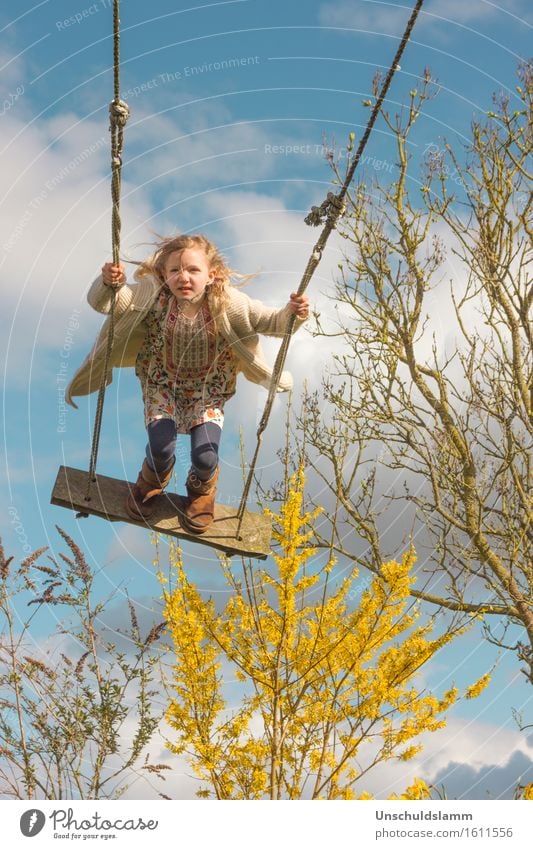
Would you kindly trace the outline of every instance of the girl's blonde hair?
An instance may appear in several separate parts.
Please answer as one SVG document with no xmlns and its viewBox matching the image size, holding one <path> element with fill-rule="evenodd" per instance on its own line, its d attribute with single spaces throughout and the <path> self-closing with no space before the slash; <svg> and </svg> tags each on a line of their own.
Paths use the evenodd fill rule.
<svg viewBox="0 0 533 849">
<path fill-rule="evenodd" d="M 172 236 L 161 237 L 157 243 L 155 252 L 143 262 L 137 263 L 138 267 L 134 275 L 136 280 L 151 276 L 155 277 L 163 284 L 165 283 L 164 274 L 164 269 L 169 256 L 174 252 L 180 252 L 187 249 L 199 249 L 205 253 L 210 270 L 215 270 L 215 276 L 213 282 L 208 284 L 207 291 L 210 304 L 214 307 L 216 312 L 223 308 L 228 296 L 228 289 L 232 284 L 231 278 L 245 279 L 245 275 L 238 274 L 228 266 L 225 258 L 214 244 L 202 234 L 187 235 L 186 233 Z"/>
</svg>

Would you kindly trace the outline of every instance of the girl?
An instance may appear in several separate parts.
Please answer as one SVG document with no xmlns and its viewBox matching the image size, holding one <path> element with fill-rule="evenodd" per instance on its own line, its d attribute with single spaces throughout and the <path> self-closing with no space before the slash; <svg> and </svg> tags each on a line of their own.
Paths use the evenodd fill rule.
<svg viewBox="0 0 533 849">
<path fill-rule="evenodd" d="M 177 434 L 191 434 L 191 467 L 186 481 L 187 499 L 183 522 L 190 532 L 203 533 L 212 523 L 218 471 L 218 455 L 225 403 L 235 392 L 237 372 L 241 371 L 251 381 L 268 386 L 272 371 L 264 361 L 257 334 L 283 336 L 291 312 L 296 315 L 296 328 L 309 316 L 308 298 L 293 293 L 288 304 L 281 310 L 270 309 L 230 284 L 231 272 L 217 248 L 203 235 L 179 235 L 162 239 L 152 257 L 140 264 L 135 274 L 136 285 L 127 286 L 124 267 L 107 263 L 89 290 L 88 301 L 99 312 L 109 314 L 113 288 L 117 288 L 114 337 L 107 383 L 112 381 L 112 368 L 133 365 L 141 382 L 148 439 L 145 458 L 136 482 L 127 499 L 126 509 L 130 517 L 137 520 L 149 519 L 154 510 L 154 500 L 169 483 L 174 463 Z M 74 407 L 73 397 L 97 391 L 102 378 L 110 319 L 105 323 L 92 350 L 67 387 L 65 398 Z M 283 372 L 279 390 L 288 390 L 292 382 L 289 374 Z"/>
</svg>

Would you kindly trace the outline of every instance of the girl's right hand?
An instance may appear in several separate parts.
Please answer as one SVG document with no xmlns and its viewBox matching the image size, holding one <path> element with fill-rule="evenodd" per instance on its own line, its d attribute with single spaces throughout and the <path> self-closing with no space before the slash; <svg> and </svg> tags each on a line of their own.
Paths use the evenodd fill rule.
<svg viewBox="0 0 533 849">
<path fill-rule="evenodd" d="M 123 264 L 117 266 L 111 263 L 106 263 L 102 268 L 102 273 L 103 283 L 108 286 L 114 287 L 118 287 L 124 284 L 126 280 L 125 267 Z"/>
</svg>

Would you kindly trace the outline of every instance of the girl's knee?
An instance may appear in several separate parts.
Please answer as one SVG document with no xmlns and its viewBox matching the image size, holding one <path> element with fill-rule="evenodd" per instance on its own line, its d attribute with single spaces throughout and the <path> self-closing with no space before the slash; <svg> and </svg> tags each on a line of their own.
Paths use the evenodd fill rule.
<svg viewBox="0 0 533 849">
<path fill-rule="evenodd" d="M 201 445 L 191 452 L 191 457 L 192 463 L 196 470 L 201 473 L 206 473 L 213 472 L 216 468 L 218 464 L 218 451 L 208 444 L 206 445 Z"/>
<path fill-rule="evenodd" d="M 148 425 L 147 429 L 149 442 L 147 446 L 146 455 L 150 466 L 158 471 L 166 469 L 171 463 L 174 456 L 176 445 L 176 426 L 173 420 L 169 419 L 158 419 Z"/>
<path fill-rule="evenodd" d="M 210 422 L 202 424 L 191 429 L 191 458 L 192 464 L 198 475 L 205 479 L 211 476 L 218 464 L 218 455 L 221 432 L 220 426 Z"/>
<path fill-rule="evenodd" d="M 174 449 L 176 442 L 176 427 L 175 422 L 171 419 L 159 419 L 149 423 L 147 430 L 150 447 L 154 454 L 158 454 L 166 451 L 170 448 Z"/>
</svg>

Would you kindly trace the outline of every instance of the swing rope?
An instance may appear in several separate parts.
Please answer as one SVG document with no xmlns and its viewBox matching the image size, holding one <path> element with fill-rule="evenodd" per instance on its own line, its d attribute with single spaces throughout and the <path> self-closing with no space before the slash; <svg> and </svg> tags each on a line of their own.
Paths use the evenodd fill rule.
<svg viewBox="0 0 533 849">
<path fill-rule="evenodd" d="M 424 0 L 417 0 L 407 24 L 406 28 L 373 109 L 369 120 L 347 173 L 343 184 L 338 194 L 330 192 L 320 207 L 313 207 L 304 222 L 311 226 L 319 226 L 325 222 L 323 229 L 309 259 L 296 294 L 304 294 L 320 261 L 328 239 L 338 220 L 345 212 L 345 197 L 382 106 L 395 73 L 400 67 L 400 61 L 423 4 Z M 267 426 L 280 381 L 294 328 L 296 317 L 293 313 L 289 320 L 275 363 L 266 403 L 256 434 L 257 439 L 254 453 L 249 469 L 238 511 L 237 537 L 239 538 L 246 505 L 255 471 L 263 434 Z"/>
<path fill-rule="evenodd" d="M 113 265 L 118 265 L 120 261 L 120 240 L 121 228 L 120 205 L 122 158 L 124 129 L 129 117 L 129 107 L 120 97 L 120 0 L 114 0 L 113 13 L 113 56 L 114 98 L 109 107 L 111 143 L 112 250 Z M 96 481 L 96 469 L 105 395 L 110 360 L 114 339 L 116 290 L 113 286 L 111 293 L 111 302 L 109 318 L 109 328 L 102 377 L 97 400 L 90 458 L 90 463 L 85 501 L 90 501 L 91 484 Z M 79 513 L 78 518 L 87 516 L 89 514 Z"/>
</svg>

